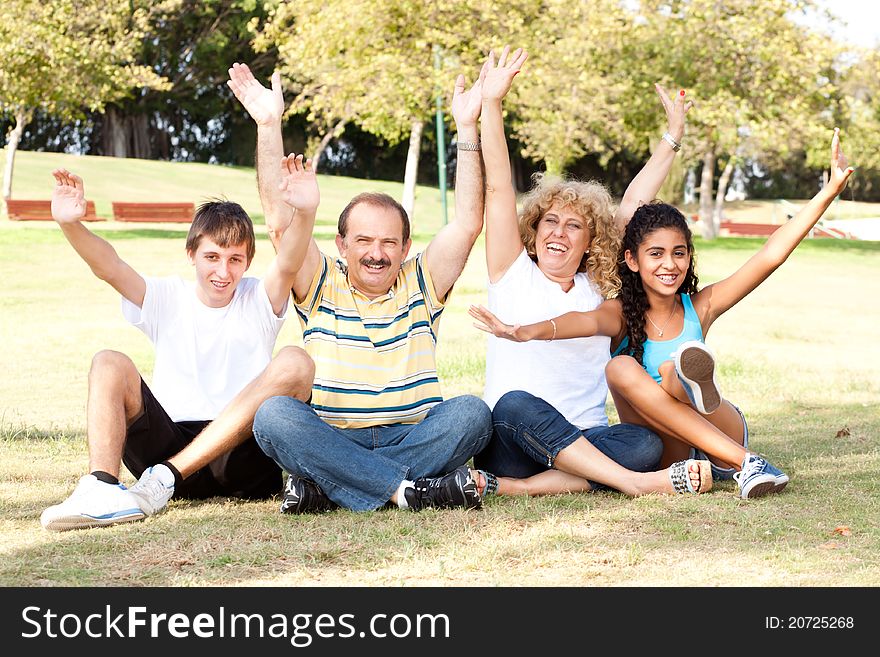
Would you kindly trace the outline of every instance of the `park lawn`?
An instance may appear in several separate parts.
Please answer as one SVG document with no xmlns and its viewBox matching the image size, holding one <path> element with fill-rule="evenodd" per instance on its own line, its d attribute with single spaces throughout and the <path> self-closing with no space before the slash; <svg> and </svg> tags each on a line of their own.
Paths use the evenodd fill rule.
<svg viewBox="0 0 880 657">
<path fill-rule="evenodd" d="M 712 492 L 697 497 L 652 495 L 634 500 L 616 493 L 487 500 L 482 511 L 333 513 L 316 516 L 280 516 L 276 501 L 246 502 L 220 498 L 200 502 L 172 501 L 167 511 L 141 523 L 58 534 L 43 531 L 37 520 L 42 509 L 63 499 L 85 471 L 84 416 L 87 371 L 92 354 L 105 347 L 126 352 L 148 376 L 153 352 L 146 338 L 122 319 L 117 295 L 92 275 L 53 226 L 0 221 L 0 272 L 5 286 L 0 308 L 0 585 L 119 586 L 353 585 L 646 586 L 880 586 L 880 350 L 875 335 L 880 313 L 880 243 L 813 240 L 804 243 L 776 274 L 715 324 L 706 340 L 719 357 L 721 388 L 749 417 L 752 445 L 793 477 L 784 494 L 746 502 L 737 498 L 733 482 L 717 483 Z M 442 319 L 438 360 L 445 396 L 482 393 L 485 339 L 470 323 L 466 306 L 486 301 L 483 241 L 479 241 Z M 144 274 L 192 276 L 183 251 L 184 228 L 172 225 L 125 227 L 111 223 L 92 226 L 114 242 L 122 257 Z M 696 244 L 702 285 L 731 272 L 763 243 L 759 239 L 727 238 Z M 251 274 L 261 275 L 273 252 L 261 229 Z M 301 344 L 299 324 L 294 317 L 284 327 L 278 345 Z M 321 247 L 335 254 L 330 227 Z M 413 251 L 423 249 L 426 239 L 420 236 Z"/>
</svg>

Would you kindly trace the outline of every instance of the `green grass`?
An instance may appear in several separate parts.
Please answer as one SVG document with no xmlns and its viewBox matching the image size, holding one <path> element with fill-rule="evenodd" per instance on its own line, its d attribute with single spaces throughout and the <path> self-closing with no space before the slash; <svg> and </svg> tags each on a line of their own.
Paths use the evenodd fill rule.
<svg viewBox="0 0 880 657">
<path fill-rule="evenodd" d="M 97 215 L 109 220 L 108 229 L 132 226 L 112 221 L 112 201 L 143 202 L 160 200 L 200 203 L 218 197 L 239 202 L 256 223 L 264 223 L 264 217 L 258 194 L 254 170 L 250 168 L 192 163 L 172 163 L 146 160 L 19 151 L 16 155 L 12 197 L 20 199 L 49 199 L 54 185 L 51 170 L 63 166 L 83 178 L 87 199 L 95 201 Z M 365 191 L 385 192 L 401 199 L 401 183 L 373 180 L 367 181 L 345 177 L 318 175 L 322 198 L 317 220 L 319 230 L 332 240 L 339 214 L 353 195 Z M 436 232 L 443 220 L 439 188 L 417 186 L 412 233 L 428 236 Z M 453 198 L 450 190 L 447 195 L 448 216 L 453 217 Z"/>
<path fill-rule="evenodd" d="M 303 517 L 280 516 L 276 502 L 243 502 L 222 498 L 200 502 L 172 501 L 167 512 L 130 526 L 56 534 L 41 530 L 37 518 L 44 507 L 62 500 L 85 470 L 84 416 L 87 372 L 92 354 L 107 347 L 128 353 L 147 376 L 152 369 L 152 349 L 146 338 L 122 320 L 117 294 L 91 274 L 53 225 L 0 221 L 0 273 L 5 287 L 0 304 L 0 585 L 41 586 L 363 585 L 640 586 L 695 585 L 880 586 L 880 345 L 876 338 L 880 292 L 880 243 L 815 240 L 805 242 L 779 271 L 714 325 L 707 339 L 721 361 L 720 380 L 726 396 L 743 408 L 749 420 L 753 447 L 786 470 L 793 480 L 782 495 L 750 501 L 738 500 L 733 483 L 718 483 L 711 493 L 695 497 L 649 496 L 632 500 L 616 493 L 488 500 L 483 511 L 337 513 Z M 467 305 L 486 300 L 483 244 L 480 240 L 452 297 L 441 327 L 439 367 L 446 396 L 482 392 L 485 342 L 466 316 Z M 116 227 L 111 222 L 98 228 L 137 270 L 154 275 L 191 275 L 183 250 L 183 230 L 171 227 Z M 729 238 L 697 243 L 702 285 L 729 274 L 760 246 L 762 240 Z M 261 234 L 251 273 L 262 274 L 273 251 Z M 302 343 L 295 317 L 283 329 L 278 346 Z M 330 178 L 322 180 L 324 196 L 343 195 Z M 321 239 L 321 247 L 335 254 L 331 240 Z M 413 250 L 423 249 L 426 239 L 420 236 Z"/>
</svg>

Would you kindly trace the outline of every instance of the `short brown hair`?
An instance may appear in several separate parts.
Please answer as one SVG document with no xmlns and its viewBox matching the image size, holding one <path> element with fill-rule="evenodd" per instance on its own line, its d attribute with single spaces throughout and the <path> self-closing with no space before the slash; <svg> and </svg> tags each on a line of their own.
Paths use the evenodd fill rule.
<svg viewBox="0 0 880 657">
<path fill-rule="evenodd" d="M 366 192 L 357 195 L 349 202 L 340 215 L 338 222 L 338 234 L 345 239 L 347 232 L 347 224 L 348 218 L 352 210 L 358 205 L 363 203 L 388 209 L 395 211 L 401 216 L 402 225 L 403 245 L 410 239 L 410 222 L 406 211 L 399 202 L 387 194 L 378 192 Z"/>
<path fill-rule="evenodd" d="M 196 251 L 203 237 L 207 237 L 223 248 L 241 245 L 245 245 L 247 252 L 247 260 L 249 264 L 255 255 L 255 237 L 252 221 L 246 212 L 238 203 L 222 200 L 213 200 L 201 204 L 196 211 L 186 241 L 186 249 L 192 252 Z"/>
</svg>

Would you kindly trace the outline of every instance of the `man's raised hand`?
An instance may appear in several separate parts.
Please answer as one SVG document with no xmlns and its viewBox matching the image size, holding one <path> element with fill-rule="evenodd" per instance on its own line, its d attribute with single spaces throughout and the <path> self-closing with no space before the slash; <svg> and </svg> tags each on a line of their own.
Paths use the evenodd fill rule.
<svg viewBox="0 0 880 657">
<path fill-rule="evenodd" d="M 291 154 L 281 159 L 282 180 L 279 186 L 283 201 L 300 212 L 315 212 L 320 202 L 320 195 L 316 175 L 313 168 L 311 159 L 304 160 L 304 155 Z"/>
<path fill-rule="evenodd" d="M 51 204 L 51 211 L 53 219 L 60 224 L 74 223 L 80 220 L 86 213 L 86 202 L 84 196 L 84 188 L 82 179 L 78 176 L 69 172 L 64 168 L 54 170 L 52 174 L 56 181 L 56 185 L 53 190 Z"/>
<path fill-rule="evenodd" d="M 276 70 L 271 77 L 271 89 L 267 88 L 257 81 L 246 64 L 235 63 L 228 69 L 229 77 L 227 84 L 257 124 L 265 126 L 280 123 L 284 110 L 284 104 L 281 86 L 280 75 Z"/>
<path fill-rule="evenodd" d="M 488 70 L 489 63 L 488 59 L 483 65 L 479 74 L 472 87 L 465 92 L 465 76 L 460 74 L 456 79 L 451 106 L 452 114 L 457 126 L 475 125 L 481 113 L 482 95 L 482 84 Z"/>
</svg>

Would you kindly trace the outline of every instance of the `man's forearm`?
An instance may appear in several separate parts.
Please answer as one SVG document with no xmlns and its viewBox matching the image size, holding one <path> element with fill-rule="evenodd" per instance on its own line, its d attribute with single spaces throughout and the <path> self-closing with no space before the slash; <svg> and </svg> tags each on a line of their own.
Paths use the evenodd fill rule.
<svg viewBox="0 0 880 657">
<path fill-rule="evenodd" d="M 484 184 L 482 154 L 480 150 L 469 150 L 459 149 L 456 158 L 455 189 L 455 219 L 460 222 L 476 236 L 481 232 L 483 224 L 484 202 Z M 458 126 L 458 143 L 479 144 L 479 135 L 476 125 Z"/>
<path fill-rule="evenodd" d="M 258 125 L 257 132 L 256 167 L 258 188 L 260 198 L 270 238 L 277 249 L 279 233 L 289 224 L 293 209 L 282 201 L 279 188 L 282 178 L 280 163 L 284 156 L 282 135 L 280 123 L 266 126 Z"/>
</svg>

